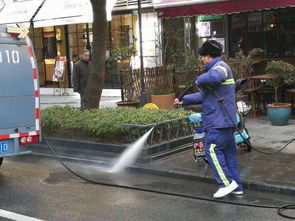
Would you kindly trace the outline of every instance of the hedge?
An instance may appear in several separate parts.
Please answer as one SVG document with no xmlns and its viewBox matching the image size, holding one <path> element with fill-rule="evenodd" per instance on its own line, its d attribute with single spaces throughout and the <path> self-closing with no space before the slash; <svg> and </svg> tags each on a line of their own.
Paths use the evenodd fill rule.
<svg viewBox="0 0 295 221">
<path fill-rule="evenodd" d="M 71 139 L 93 141 L 97 142 L 118 143 L 124 143 L 127 141 L 128 133 L 128 128 L 122 126 L 123 123 L 144 125 L 154 123 L 158 121 L 165 114 L 167 110 L 147 110 L 140 108 L 133 108 L 123 107 L 100 109 L 96 109 L 81 111 L 80 109 L 70 106 L 60 107 L 62 106 L 53 106 L 45 109 L 41 111 L 42 133 L 46 136 L 50 137 L 67 138 Z M 163 121 L 171 119 L 186 117 L 193 112 L 181 109 L 173 109 L 161 120 Z"/>
</svg>

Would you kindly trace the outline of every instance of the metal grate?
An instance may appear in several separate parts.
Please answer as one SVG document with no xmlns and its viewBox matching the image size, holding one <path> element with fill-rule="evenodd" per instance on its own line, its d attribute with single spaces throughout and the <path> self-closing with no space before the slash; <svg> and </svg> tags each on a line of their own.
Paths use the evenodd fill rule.
<svg viewBox="0 0 295 221">
<path fill-rule="evenodd" d="M 195 133 L 194 129 L 189 122 L 187 117 L 185 118 L 180 118 L 164 121 L 158 123 L 157 126 L 152 132 L 148 140 L 147 141 L 147 146 L 151 146 L 156 143 L 160 143 L 164 141 L 168 141 L 186 136 L 191 135 Z M 123 124 L 121 125 L 129 128 L 129 142 L 133 142 L 138 139 L 156 124 L 141 125 L 129 124 Z"/>
</svg>

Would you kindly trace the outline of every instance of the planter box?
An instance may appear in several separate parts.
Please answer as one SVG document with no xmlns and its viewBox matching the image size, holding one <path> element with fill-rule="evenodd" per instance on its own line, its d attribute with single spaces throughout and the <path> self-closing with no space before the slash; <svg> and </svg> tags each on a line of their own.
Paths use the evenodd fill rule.
<svg viewBox="0 0 295 221">
<path fill-rule="evenodd" d="M 120 156 L 121 153 L 127 148 L 128 144 L 117 145 L 119 144 L 96 143 L 66 139 L 54 138 L 46 138 L 49 143 L 58 154 L 59 156 L 70 157 L 81 157 L 81 153 L 86 153 L 90 158 L 97 157 L 105 158 L 105 160 Z M 145 146 L 143 150 L 137 158 L 137 162 L 143 163 L 152 161 L 187 149 L 192 147 L 192 135 L 188 136 L 164 142 L 150 146 Z M 36 144 L 26 146 L 26 150 L 28 148 L 34 152 L 37 153 L 43 152 L 50 153 L 48 148 L 44 141 L 43 142 Z"/>
<path fill-rule="evenodd" d="M 118 105 L 116 106 L 123 107 L 134 107 L 138 108 L 139 106 L 139 101 L 120 101 L 116 103 Z"/>
</svg>

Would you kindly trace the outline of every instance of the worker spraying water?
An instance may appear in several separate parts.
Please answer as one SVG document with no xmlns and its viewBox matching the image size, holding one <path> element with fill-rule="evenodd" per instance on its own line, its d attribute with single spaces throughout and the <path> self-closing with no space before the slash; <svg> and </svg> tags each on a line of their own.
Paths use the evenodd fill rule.
<svg viewBox="0 0 295 221">
<path fill-rule="evenodd" d="M 221 60 L 222 46 L 218 42 L 211 40 L 204 43 L 199 52 L 205 65 L 205 69 L 206 73 L 201 75 L 175 100 L 174 104 L 170 108 L 161 118 L 162 120 L 175 105 L 188 105 L 201 103 L 203 106 L 203 112 L 202 119 L 205 132 L 205 152 L 213 173 L 219 185 L 218 191 L 214 194 L 214 198 L 222 198 L 230 193 L 241 195 L 243 194 L 243 189 L 240 180 L 237 162 L 236 149 L 234 134 L 237 125 L 236 118 L 235 87 L 235 82 L 230 68 L 226 63 Z M 119 158 L 109 167 L 100 168 L 100 172 L 113 173 L 118 173 L 134 162 L 139 153 L 143 149 L 148 138 L 160 120 L 152 126 L 153 127 L 134 143 L 128 146 Z M 150 192 L 175 196 L 188 197 L 182 194 L 178 194 L 159 191 L 148 190 L 144 188 L 134 187 L 124 185 L 107 183 L 103 181 L 98 181 L 88 178 L 77 173 L 67 166 L 57 155 L 45 138 L 44 140 L 58 161 L 69 171 L 78 177 L 86 181 L 96 184 L 107 186 Z M 259 207 L 278 209 L 278 214 L 284 217 L 295 219 L 293 217 L 282 214 L 283 210 L 295 208 L 292 204 L 280 206 L 266 206 L 262 205 Z M 271 154 L 279 152 L 286 148 L 294 139 L 290 140 L 285 146 L 278 150 L 271 152 L 266 152 L 253 147 L 239 130 L 238 132 L 242 139 L 255 150 L 261 153 Z M 203 91 L 197 93 L 184 96 L 192 86 L 203 87 Z M 242 204 L 248 206 L 256 206 L 251 204 Z M 201 199 L 213 201 L 213 199 Z M 196 200 L 202 198 L 194 197 Z"/>
<path fill-rule="evenodd" d="M 187 105 L 201 103 L 203 104 L 203 123 L 206 134 L 205 145 L 205 152 L 213 173 L 219 185 L 219 189 L 213 196 L 217 198 L 223 197 L 232 192 L 235 194 L 244 194 L 240 180 L 237 162 L 236 150 L 236 146 L 233 134 L 236 126 L 236 121 L 232 122 L 222 109 L 222 106 L 216 101 L 216 97 L 210 89 L 206 88 L 202 91 L 191 95 L 181 96 L 175 100 L 175 105 Z M 225 103 L 230 113 L 232 118 L 236 120 L 235 84 L 231 70 L 227 64 L 221 60 L 220 56 L 222 52 L 222 45 L 213 40 L 205 42 L 199 51 L 205 66 L 206 73 L 202 75 L 194 82 L 195 86 L 214 86 L 214 90 L 218 91 L 222 96 L 225 96 Z M 148 137 L 154 128 L 153 127 L 137 141 L 129 146 L 108 172 L 117 173 L 121 171 L 129 165 L 134 162 L 137 156 L 143 148 Z M 186 94 L 186 91 L 181 94 Z"/>
<path fill-rule="evenodd" d="M 176 105 L 181 105 L 202 104 L 203 108 L 203 113 L 202 117 L 205 134 L 205 153 L 214 176 L 219 186 L 219 188 L 213 196 L 215 198 L 221 198 L 231 193 L 240 195 L 243 194 L 243 188 L 241 184 L 237 161 L 236 147 L 234 134 L 236 123 L 235 83 L 231 69 L 220 57 L 222 53 L 223 47 L 221 44 L 214 40 L 207 40 L 198 51 L 205 66 L 205 73 L 199 76 L 195 82 L 194 81 L 195 86 L 204 88 L 204 90 L 197 93 L 184 96 L 182 100 L 178 99 L 174 100 Z M 220 102 L 225 102 L 222 106 L 216 98 L 221 98 Z M 222 97 L 217 97 L 216 93 L 221 96 Z M 227 110 L 223 110 L 225 106 Z"/>
<path fill-rule="evenodd" d="M 119 158 L 107 172 L 114 173 L 118 173 L 122 171 L 128 166 L 132 164 L 136 159 L 136 158 L 140 152 L 143 148 L 149 136 L 154 128 L 154 127 L 149 130 L 149 131 L 145 133 L 142 137 L 132 144 L 130 144 L 127 148 L 122 154 Z"/>
</svg>

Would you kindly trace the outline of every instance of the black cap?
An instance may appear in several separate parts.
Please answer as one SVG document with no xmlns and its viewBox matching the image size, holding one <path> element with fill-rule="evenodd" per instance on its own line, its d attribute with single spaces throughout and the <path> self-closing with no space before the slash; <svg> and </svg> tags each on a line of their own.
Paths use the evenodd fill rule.
<svg viewBox="0 0 295 221">
<path fill-rule="evenodd" d="M 216 57 L 221 56 L 223 48 L 223 46 L 218 42 L 214 40 L 208 40 L 204 42 L 201 48 L 198 49 L 198 53 L 203 56 L 208 55 L 211 57 L 215 58 Z"/>
</svg>

